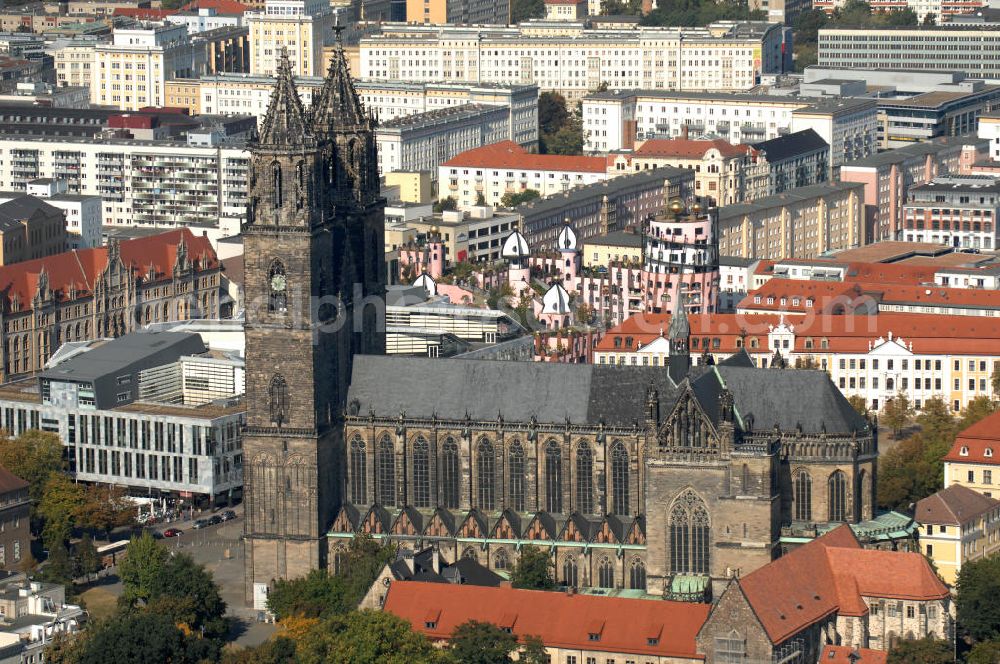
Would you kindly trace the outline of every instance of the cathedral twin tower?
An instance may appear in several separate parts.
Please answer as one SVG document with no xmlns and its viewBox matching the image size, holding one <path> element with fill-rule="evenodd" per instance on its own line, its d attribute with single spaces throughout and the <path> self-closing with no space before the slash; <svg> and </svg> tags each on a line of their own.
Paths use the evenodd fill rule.
<svg viewBox="0 0 1000 664">
<path fill-rule="evenodd" d="M 353 355 L 384 352 L 384 333 L 377 303 L 385 292 L 384 235 L 384 200 L 380 195 L 373 118 L 365 111 L 354 88 L 343 51 L 336 48 L 323 86 L 310 109 L 303 107 L 286 53 L 281 54 L 276 84 L 251 157 L 247 220 L 243 228 L 245 260 L 245 309 L 247 422 L 244 438 L 244 473 L 247 599 L 259 606 L 267 592 L 267 580 L 300 576 L 317 567 L 325 567 L 325 533 L 338 502 L 341 435 L 337 427 L 351 373 Z"/>
</svg>

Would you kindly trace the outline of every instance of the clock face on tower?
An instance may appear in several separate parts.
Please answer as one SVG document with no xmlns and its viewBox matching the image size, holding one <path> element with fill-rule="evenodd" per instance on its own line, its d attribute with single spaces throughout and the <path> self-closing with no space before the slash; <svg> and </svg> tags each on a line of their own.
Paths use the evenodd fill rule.
<svg viewBox="0 0 1000 664">
<path fill-rule="evenodd" d="M 274 274 L 271 279 L 270 285 L 273 292 L 282 292 L 285 290 L 286 284 L 285 276 L 282 274 Z"/>
</svg>

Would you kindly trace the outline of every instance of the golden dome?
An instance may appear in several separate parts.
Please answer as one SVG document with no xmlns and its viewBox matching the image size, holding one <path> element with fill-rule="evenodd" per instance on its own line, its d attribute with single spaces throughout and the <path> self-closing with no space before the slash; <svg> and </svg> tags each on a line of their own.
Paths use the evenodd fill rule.
<svg viewBox="0 0 1000 664">
<path fill-rule="evenodd" d="M 703 208 L 701 204 L 697 202 L 695 202 L 692 207 L 692 212 L 697 215 L 701 213 Z"/>
<path fill-rule="evenodd" d="M 669 208 L 672 213 L 676 215 L 681 213 L 684 209 L 683 202 L 679 199 L 674 198 L 670 203 Z"/>
<path fill-rule="evenodd" d="M 439 232 L 439 227 L 435 225 L 432 225 L 430 229 L 430 233 L 433 234 L 438 234 Z"/>
</svg>

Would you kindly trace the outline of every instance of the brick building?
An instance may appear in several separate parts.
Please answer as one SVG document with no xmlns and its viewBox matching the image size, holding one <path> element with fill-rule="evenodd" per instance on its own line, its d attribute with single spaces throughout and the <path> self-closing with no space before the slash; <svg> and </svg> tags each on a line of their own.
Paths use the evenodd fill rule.
<svg viewBox="0 0 1000 664">
<path fill-rule="evenodd" d="M 4 468 L 0 466 L 0 569 L 13 570 L 19 567 L 23 556 L 29 555 L 31 538 L 30 531 L 30 499 L 28 493 L 29 483 L 14 475 Z"/>
</svg>

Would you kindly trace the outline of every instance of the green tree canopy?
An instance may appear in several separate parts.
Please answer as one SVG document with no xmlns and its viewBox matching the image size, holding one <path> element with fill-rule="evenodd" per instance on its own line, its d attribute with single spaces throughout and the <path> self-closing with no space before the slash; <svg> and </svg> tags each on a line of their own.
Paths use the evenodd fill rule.
<svg viewBox="0 0 1000 664">
<path fill-rule="evenodd" d="M 432 208 L 434 212 L 439 213 L 446 211 L 449 211 L 457 209 L 457 200 L 453 197 L 449 196 L 434 202 Z"/>
<path fill-rule="evenodd" d="M 969 653 L 966 660 L 967 664 L 997 664 L 1000 660 L 1000 641 L 984 641 L 976 643 Z"/>
<path fill-rule="evenodd" d="M 505 664 L 513 662 L 512 653 L 518 649 L 517 637 L 490 623 L 472 620 L 458 625 L 452 635 L 448 648 L 453 660 L 465 664 Z"/>
<path fill-rule="evenodd" d="M 169 554 L 165 549 L 158 544 L 148 532 L 144 532 L 140 537 L 133 537 L 126 550 L 127 556 L 118 566 L 119 577 L 123 585 L 123 593 L 119 599 L 121 606 L 131 607 L 147 602 L 158 592 Z"/>
<path fill-rule="evenodd" d="M 521 204 L 540 198 L 540 194 L 537 190 L 531 189 L 526 189 L 520 192 L 506 192 L 501 199 L 501 206 L 507 208 L 513 208 Z"/>
<path fill-rule="evenodd" d="M 882 455 L 879 461 L 879 473 L 877 489 L 877 500 L 879 505 L 885 509 L 906 510 L 919 500 L 934 493 L 941 487 L 942 477 L 937 464 L 929 459 L 922 434 L 915 434 L 901 441 L 894 447 Z"/>
<path fill-rule="evenodd" d="M 94 624 L 85 633 L 79 653 L 71 660 L 71 664 L 107 664 L 112 661 L 116 664 L 149 664 L 156 662 L 175 664 L 194 664 L 202 658 L 181 630 L 166 616 L 148 612 L 119 614 L 106 621 Z"/>
<path fill-rule="evenodd" d="M 569 118 L 566 101 L 562 95 L 554 92 L 543 92 L 539 95 L 538 106 L 538 123 L 540 133 L 544 134 L 553 133 L 562 128 Z"/>
<path fill-rule="evenodd" d="M 521 550 L 520 555 L 511 573 L 511 583 L 514 588 L 542 590 L 550 590 L 556 586 L 553 576 L 553 564 L 551 558 L 545 550 L 533 545 L 525 545 Z"/>
<path fill-rule="evenodd" d="M 177 624 L 184 624 L 195 630 L 201 630 L 207 637 L 220 638 L 225 636 L 228 626 L 223 618 L 227 604 L 222 600 L 219 588 L 210 573 L 187 554 L 176 554 L 167 559 L 158 578 L 154 583 L 148 602 L 150 611 L 167 615 Z"/>
<path fill-rule="evenodd" d="M 855 394 L 848 397 L 848 401 L 853 408 L 862 416 L 867 416 L 869 413 L 866 400 L 862 395 Z"/>
<path fill-rule="evenodd" d="M 882 422 L 893 431 L 893 437 L 898 437 L 903 429 L 909 424 L 913 414 L 913 409 L 907 393 L 900 392 L 885 403 L 883 410 Z"/>
<path fill-rule="evenodd" d="M 902 640 L 889 653 L 888 664 L 951 664 L 955 661 L 953 646 L 947 641 L 928 637 L 920 640 Z"/>
<path fill-rule="evenodd" d="M 975 641 L 1000 640 L 1000 557 L 995 556 L 962 563 L 956 584 L 957 595 L 956 599 L 957 619 L 960 628 Z"/>
<path fill-rule="evenodd" d="M 411 628 L 410 623 L 390 613 L 378 611 L 364 610 L 331 617 L 318 624 L 299 639 L 296 648 L 297 661 L 302 664 L 444 664 L 444 656 L 426 637 Z"/>
<path fill-rule="evenodd" d="M 95 545 L 89 534 L 84 534 L 79 543 L 76 544 L 75 556 L 77 563 L 77 571 L 79 575 L 85 576 L 89 576 L 96 573 L 102 569 L 102 562 Z"/>
<path fill-rule="evenodd" d="M 534 18 L 543 18 L 545 15 L 545 9 L 543 0 L 513 0 L 510 4 L 510 20 L 511 24 L 516 24 Z"/>
<path fill-rule="evenodd" d="M 34 430 L 29 430 L 15 438 L 0 435 L 0 465 L 29 483 L 29 493 L 36 504 L 41 501 L 44 487 L 51 475 L 65 468 L 62 444 L 56 434 Z"/>
</svg>

